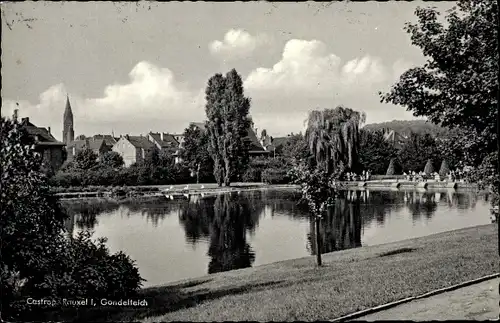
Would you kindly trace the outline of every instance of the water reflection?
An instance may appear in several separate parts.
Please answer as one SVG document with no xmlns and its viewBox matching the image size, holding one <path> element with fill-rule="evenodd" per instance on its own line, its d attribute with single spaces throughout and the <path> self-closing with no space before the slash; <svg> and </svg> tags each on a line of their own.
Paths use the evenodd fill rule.
<svg viewBox="0 0 500 323">
<path fill-rule="evenodd" d="M 62 201 L 61 205 L 70 216 L 67 226 L 70 231 L 88 229 L 95 230 L 97 236 L 107 236 L 112 247 L 130 254 L 137 262 L 149 284 L 162 283 L 171 279 L 181 279 L 200 275 L 248 267 L 276 261 L 316 254 L 314 221 L 310 218 L 306 205 L 299 204 L 300 192 L 281 190 L 277 191 L 258 191 L 173 201 L 164 199 L 153 202 L 120 203 L 116 201 L 102 199 Z M 490 223 L 488 195 L 479 196 L 471 192 L 457 192 L 453 190 L 431 191 L 377 191 L 360 190 L 342 192 L 320 223 L 321 243 L 321 253 L 325 253 L 368 245 L 384 243 L 477 225 Z M 168 248 L 164 243 L 168 238 Z"/>
<path fill-rule="evenodd" d="M 208 266 L 208 273 L 212 273 L 250 267 L 255 259 L 255 253 L 247 242 L 247 232 L 252 233 L 258 225 L 260 215 L 265 206 L 261 191 L 254 194 L 226 194 L 198 199 L 190 203 L 183 204 L 180 211 L 179 219 L 184 229 L 188 243 L 196 243 L 199 239 L 206 238 L 210 241 L 208 252 L 210 259 Z"/>
<path fill-rule="evenodd" d="M 329 208 L 326 215 L 319 221 L 320 229 L 320 244 L 321 254 L 335 251 L 359 247 L 361 246 L 361 229 L 362 225 L 360 207 L 360 198 L 361 192 L 353 192 L 358 196 L 351 200 L 352 196 L 348 196 L 340 197 L 336 200 L 335 205 Z M 311 255 L 316 255 L 317 251 L 316 242 L 315 220 L 311 216 L 310 223 L 310 231 L 308 234 L 308 245 Z"/>
</svg>

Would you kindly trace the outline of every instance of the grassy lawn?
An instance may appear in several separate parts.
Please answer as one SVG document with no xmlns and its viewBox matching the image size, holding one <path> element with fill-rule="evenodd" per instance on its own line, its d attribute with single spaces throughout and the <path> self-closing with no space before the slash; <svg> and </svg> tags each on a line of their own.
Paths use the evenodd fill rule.
<svg viewBox="0 0 500 323">
<path fill-rule="evenodd" d="M 360 310 L 420 294 L 498 272 L 497 228 L 495 224 L 491 224 L 388 244 L 341 251 L 324 255 L 324 268 L 315 268 L 315 257 L 309 257 L 291 260 L 240 270 L 216 274 L 172 284 L 144 289 L 140 295 L 148 300 L 150 306 L 141 309 L 123 308 L 113 315 L 108 311 L 106 319 L 150 322 L 169 321 L 233 321 L 248 320 L 253 321 L 328 320 Z"/>
</svg>

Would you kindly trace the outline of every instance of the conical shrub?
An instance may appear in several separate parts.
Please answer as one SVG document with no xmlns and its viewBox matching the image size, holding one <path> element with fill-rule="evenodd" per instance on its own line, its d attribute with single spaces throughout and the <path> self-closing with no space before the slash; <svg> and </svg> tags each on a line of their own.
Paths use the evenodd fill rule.
<svg viewBox="0 0 500 323">
<path fill-rule="evenodd" d="M 432 164 L 432 161 L 429 159 L 426 164 L 424 169 L 424 173 L 427 175 L 429 175 L 433 173 L 434 172 L 434 168 Z"/>
<path fill-rule="evenodd" d="M 447 176 L 450 172 L 450 170 L 447 162 L 444 158 L 443 160 L 439 171 L 439 175 L 443 177 Z"/>
<path fill-rule="evenodd" d="M 390 163 L 387 170 L 386 175 L 395 175 L 395 161 L 396 160 L 392 159 L 391 158 Z"/>
</svg>

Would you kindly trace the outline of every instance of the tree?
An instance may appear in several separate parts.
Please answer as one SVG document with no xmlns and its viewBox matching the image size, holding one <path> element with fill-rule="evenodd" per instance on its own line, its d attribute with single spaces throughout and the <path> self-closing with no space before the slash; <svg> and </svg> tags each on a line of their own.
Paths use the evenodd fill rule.
<svg viewBox="0 0 500 323">
<path fill-rule="evenodd" d="M 214 175 L 219 185 L 229 186 L 231 179 L 240 172 L 241 172 L 248 161 L 248 151 L 245 138 L 251 121 L 248 116 L 250 105 L 250 99 L 244 96 L 243 86 L 243 82 L 240 75 L 233 69 L 224 76 L 217 74 L 210 78 L 205 92 L 207 102 L 205 108 L 207 119 L 206 125 L 209 141 L 209 145 L 208 150 L 214 162 Z"/>
<path fill-rule="evenodd" d="M 98 163 L 98 155 L 89 148 L 85 147 L 85 148 L 77 152 L 74 157 L 73 162 L 74 165 L 77 169 L 82 170 L 89 170 L 96 166 Z"/>
<path fill-rule="evenodd" d="M 333 206 L 336 189 L 337 181 L 345 171 L 354 169 L 358 166 L 359 150 L 359 129 L 365 118 L 365 115 L 351 109 L 338 106 L 337 108 L 310 112 L 307 122 L 307 129 L 305 137 L 312 157 L 309 161 L 299 162 L 292 170 L 291 176 L 301 187 L 303 200 L 307 201 L 309 209 L 316 221 L 316 250 L 321 251 L 320 222 L 328 207 Z M 321 252 L 317 252 L 317 265 L 322 266 Z"/>
<path fill-rule="evenodd" d="M 412 68 L 402 74 L 398 82 L 392 88 L 389 93 L 381 94 L 381 101 L 404 106 L 416 116 L 424 116 L 434 123 L 451 128 L 460 128 L 469 133 L 462 141 L 462 148 L 468 152 L 469 162 L 477 165 L 489 153 L 497 150 L 497 140 L 496 125 L 497 121 L 498 65 L 498 5 L 496 1 L 484 0 L 469 1 L 458 0 L 458 10 L 455 8 L 446 15 L 446 28 L 439 18 L 439 14 L 434 8 L 419 8 L 414 12 L 418 19 L 417 24 L 407 23 L 405 29 L 411 36 L 412 44 L 420 48 L 428 60 L 423 66 Z"/>
<path fill-rule="evenodd" d="M 461 129 L 453 129 L 443 136 L 437 139 L 437 147 L 439 151 L 443 158 L 446 158 L 448 165 L 451 169 L 455 169 L 458 165 L 466 159 L 466 152 L 464 146 L 465 141 L 473 142 L 468 139 L 469 135 L 468 132 Z"/>
<path fill-rule="evenodd" d="M 102 240 L 96 246 L 90 238 L 90 233 L 80 235 L 74 239 L 68 239 L 63 235 L 66 216 L 59 206 L 57 198 L 50 192 L 47 177 L 41 172 L 42 156 L 35 152 L 33 142 L 16 118 L 11 120 L 1 117 L 0 165 L 2 170 L 0 198 L 0 225 L 1 229 L 0 252 L 0 296 L 2 318 L 13 321 L 24 320 L 46 320 L 43 315 L 47 308 L 27 305 L 26 298 L 35 297 L 42 299 L 80 298 L 84 297 L 99 298 L 103 297 L 132 296 L 140 285 L 141 279 L 137 269 L 129 258 L 122 253 L 110 255 Z"/>
<path fill-rule="evenodd" d="M 308 158 L 311 156 L 310 153 L 309 148 L 306 141 L 304 137 L 301 133 L 297 134 L 291 133 L 287 138 L 287 140 L 284 144 L 280 149 L 280 153 L 288 160 L 292 161 L 296 159 L 299 160 L 303 160 Z"/>
<path fill-rule="evenodd" d="M 49 190 L 45 177 L 41 171 L 42 159 L 40 155 L 34 152 L 34 143 L 16 119 L 11 120 L 1 117 L 0 163 L 2 172 L 0 203 L 1 249 L 1 287 L 2 311 L 8 313 L 12 306 L 10 302 L 19 289 L 19 284 L 24 280 L 32 278 L 37 279 L 41 271 L 49 266 L 49 260 L 58 249 L 59 235 L 63 228 L 62 223 L 64 219 L 63 213 L 58 209 L 56 200 L 49 197 Z"/>
<path fill-rule="evenodd" d="M 307 203 L 309 211 L 314 217 L 315 221 L 315 228 L 316 246 L 315 250 L 322 251 L 321 242 L 321 233 L 320 231 L 321 219 L 329 207 L 333 206 L 337 192 L 334 185 L 331 185 L 334 181 L 343 170 L 338 168 L 336 173 L 328 174 L 325 167 L 326 165 L 322 164 L 318 167 L 310 167 L 305 161 L 301 161 L 292 168 L 289 176 L 295 180 L 293 181 L 301 186 L 302 197 L 301 201 Z M 321 252 L 316 252 L 316 260 L 318 266 L 322 266 Z"/>
<path fill-rule="evenodd" d="M 188 168 L 196 173 L 197 183 L 199 183 L 200 171 L 205 172 L 213 172 L 213 161 L 208 151 L 208 133 L 198 128 L 189 127 L 184 130 L 184 139 L 180 153 L 181 158 Z"/>
<path fill-rule="evenodd" d="M 314 111 L 310 112 L 307 122 L 307 129 L 305 137 L 311 153 L 315 160 L 316 164 L 324 164 L 327 173 L 330 174 L 338 167 L 342 166 L 347 170 L 355 170 L 359 165 L 359 148 L 360 142 L 359 129 L 365 119 L 365 115 L 351 109 L 339 106 L 334 109 L 326 109 L 322 111 Z"/>
<path fill-rule="evenodd" d="M 398 162 L 399 164 L 405 172 L 410 171 L 420 172 L 424 169 L 428 159 L 439 161 L 442 159 L 436 140 L 428 134 L 421 135 L 415 134 L 411 134 L 410 137 L 398 152 Z"/>
<path fill-rule="evenodd" d="M 364 170 L 370 170 L 374 174 L 384 174 L 388 166 L 388 162 L 396 155 L 396 149 L 387 141 L 385 139 L 382 131 L 371 131 L 362 129 L 360 131 L 360 142 L 359 161 Z"/>
<path fill-rule="evenodd" d="M 115 168 L 119 168 L 123 166 L 124 165 L 124 161 L 121 155 L 118 153 L 114 151 L 110 151 L 105 153 L 101 156 L 100 163 L 101 164 L 106 167 Z"/>
</svg>

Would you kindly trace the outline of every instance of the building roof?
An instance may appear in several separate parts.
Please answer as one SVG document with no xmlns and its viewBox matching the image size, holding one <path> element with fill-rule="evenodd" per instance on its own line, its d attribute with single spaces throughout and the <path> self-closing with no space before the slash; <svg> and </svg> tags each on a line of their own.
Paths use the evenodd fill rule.
<svg viewBox="0 0 500 323">
<path fill-rule="evenodd" d="M 245 140 L 249 141 L 249 152 L 262 152 L 266 151 L 258 139 L 254 131 L 250 126 L 247 131 L 247 135 L 245 138 Z"/>
<path fill-rule="evenodd" d="M 158 145 L 162 148 L 176 148 L 179 146 L 179 142 L 176 140 L 172 134 L 164 133 L 163 134 L 163 140 L 162 138 L 162 134 L 160 133 L 156 133 L 150 132 L 149 134 Z"/>
<path fill-rule="evenodd" d="M 405 136 L 404 136 L 399 133 L 394 131 L 395 130 L 391 130 L 384 133 L 384 136 L 385 140 L 393 142 L 396 142 L 401 141 L 406 139 Z"/>
<path fill-rule="evenodd" d="M 141 136 L 132 136 L 126 135 L 124 138 L 130 142 L 134 147 L 138 148 L 149 149 L 154 148 L 154 144 L 150 141 L 149 141 L 147 137 Z"/>
<path fill-rule="evenodd" d="M 96 139 L 88 138 L 84 140 L 77 140 L 73 141 L 67 145 L 68 150 L 69 149 L 73 149 L 74 147 L 76 151 L 79 151 L 88 148 L 95 152 L 95 153 L 99 153 L 100 150 L 105 143 L 103 139 Z"/>
<path fill-rule="evenodd" d="M 266 150 L 262 145 L 257 137 L 254 130 L 250 126 L 247 131 L 247 135 L 244 139 L 248 141 L 249 143 L 249 151 L 250 153 L 261 152 L 266 152 Z M 193 126 L 197 127 L 201 130 L 206 130 L 205 123 L 203 122 L 191 122 L 190 124 L 191 128 Z"/>
<path fill-rule="evenodd" d="M 200 128 L 200 130 L 205 130 L 205 123 L 203 122 L 192 122 L 191 121 L 190 126 L 194 126 L 198 128 Z"/>
<path fill-rule="evenodd" d="M 118 139 L 114 137 L 111 135 L 105 135 L 97 134 L 92 137 L 92 139 L 100 139 L 104 140 L 104 144 L 110 146 L 112 146 L 118 141 L 119 137 Z"/>
<path fill-rule="evenodd" d="M 22 126 L 30 136 L 34 137 L 36 145 L 45 145 L 60 146 L 64 146 L 64 143 L 60 142 L 53 137 L 49 131 L 45 128 L 36 126 L 29 121 L 29 118 L 22 118 Z"/>
<path fill-rule="evenodd" d="M 277 137 L 272 139 L 272 145 L 276 148 L 280 148 L 285 145 L 287 144 L 290 139 L 290 137 Z"/>
</svg>

